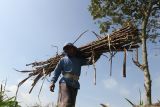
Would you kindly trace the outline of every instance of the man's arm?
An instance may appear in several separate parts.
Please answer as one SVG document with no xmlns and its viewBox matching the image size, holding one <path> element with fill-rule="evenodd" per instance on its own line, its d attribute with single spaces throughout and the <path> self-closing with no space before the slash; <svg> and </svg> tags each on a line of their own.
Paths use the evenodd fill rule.
<svg viewBox="0 0 160 107">
<path fill-rule="evenodd" d="M 58 78 L 60 75 L 62 71 L 62 60 L 60 60 L 57 65 L 53 73 L 53 76 L 51 80 L 53 83 L 57 83 L 55 82 L 59 79 Z"/>
<path fill-rule="evenodd" d="M 57 65 L 54 71 L 53 76 L 51 80 L 50 89 L 51 92 L 54 92 L 55 84 L 58 79 L 59 75 L 60 76 L 62 69 L 62 60 L 60 60 Z"/>
</svg>

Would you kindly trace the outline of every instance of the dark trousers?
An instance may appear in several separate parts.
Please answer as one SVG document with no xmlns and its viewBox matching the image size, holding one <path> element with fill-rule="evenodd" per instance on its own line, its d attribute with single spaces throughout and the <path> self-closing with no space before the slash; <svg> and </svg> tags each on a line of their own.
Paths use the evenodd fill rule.
<svg viewBox="0 0 160 107">
<path fill-rule="evenodd" d="M 66 83 L 61 83 L 59 84 L 59 88 L 58 103 L 58 107 L 75 107 L 76 98 L 78 90 L 79 89 L 74 88 L 70 86 L 67 86 Z"/>
</svg>

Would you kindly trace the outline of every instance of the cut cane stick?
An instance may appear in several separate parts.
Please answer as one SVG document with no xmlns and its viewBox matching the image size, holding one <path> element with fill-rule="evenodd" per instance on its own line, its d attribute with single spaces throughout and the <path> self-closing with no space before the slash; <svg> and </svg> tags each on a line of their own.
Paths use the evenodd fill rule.
<svg viewBox="0 0 160 107">
<path fill-rule="evenodd" d="M 124 49 L 124 54 L 123 67 L 123 77 L 126 77 L 126 49 Z"/>
<path fill-rule="evenodd" d="M 92 54 L 91 59 L 92 57 L 92 63 L 94 70 L 94 82 L 93 80 L 95 86 L 96 84 L 96 72 L 95 59 L 95 53 L 93 49 L 93 46 L 92 48 Z"/>
<path fill-rule="evenodd" d="M 136 61 L 139 62 L 138 59 L 138 48 L 136 48 Z"/>
</svg>

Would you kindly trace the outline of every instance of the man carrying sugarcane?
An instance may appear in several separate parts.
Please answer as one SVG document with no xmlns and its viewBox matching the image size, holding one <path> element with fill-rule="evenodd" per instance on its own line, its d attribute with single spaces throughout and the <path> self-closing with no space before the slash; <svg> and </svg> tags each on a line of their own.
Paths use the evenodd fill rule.
<svg viewBox="0 0 160 107">
<path fill-rule="evenodd" d="M 65 57 L 61 58 L 56 67 L 53 74 L 53 78 L 51 79 L 50 90 L 52 92 L 54 92 L 55 84 L 57 80 L 61 73 L 63 75 L 59 82 L 59 88 L 58 103 L 58 107 L 75 107 L 76 98 L 78 90 L 79 88 L 80 90 L 80 85 L 78 81 L 81 73 L 81 66 L 86 65 L 93 64 L 92 59 L 86 59 L 80 55 L 80 54 L 76 46 L 75 46 L 71 43 L 67 43 L 63 48 L 64 52 L 64 56 Z M 95 55 L 94 58 L 95 62 L 99 59 L 100 55 Z"/>
</svg>

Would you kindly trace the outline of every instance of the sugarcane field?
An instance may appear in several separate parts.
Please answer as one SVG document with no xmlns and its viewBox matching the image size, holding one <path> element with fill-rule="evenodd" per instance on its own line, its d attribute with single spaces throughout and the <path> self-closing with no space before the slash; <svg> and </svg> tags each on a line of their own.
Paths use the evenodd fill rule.
<svg viewBox="0 0 160 107">
<path fill-rule="evenodd" d="M 1 51 L 0 56 L 0 107 L 160 107 L 160 74 L 159 70 L 160 56 L 160 0 L 115 0 L 111 1 L 107 0 L 85 0 L 80 1 L 72 0 L 68 1 L 64 0 L 25 0 L 21 1 L 15 0 L 9 0 L 5 1 L 0 1 L 0 47 Z"/>
</svg>

